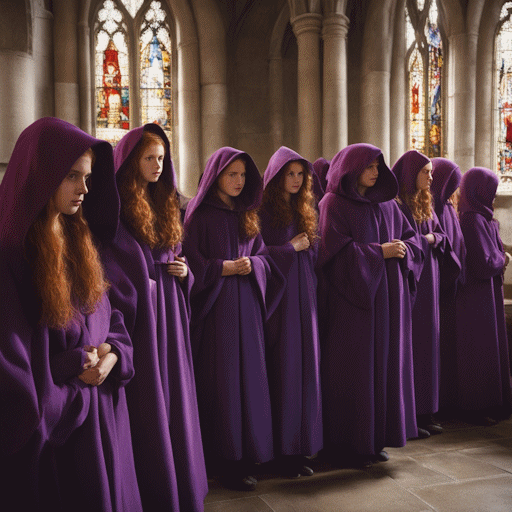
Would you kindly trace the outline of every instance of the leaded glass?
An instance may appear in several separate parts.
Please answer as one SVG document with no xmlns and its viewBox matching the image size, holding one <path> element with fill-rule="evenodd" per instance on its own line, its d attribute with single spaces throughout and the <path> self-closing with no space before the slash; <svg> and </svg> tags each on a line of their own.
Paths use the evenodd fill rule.
<svg viewBox="0 0 512 512">
<path fill-rule="evenodd" d="M 144 0 L 121 0 L 127 10 L 132 17 L 133 19 L 137 13 L 144 2 Z"/>
<path fill-rule="evenodd" d="M 126 28 L 121 11 L 116 6 L 113 0 L 106 0 L 99 11 L 95 29 L 96 38 L 95 45 L 95 85 L 96 107 L 96 137 L 110 142 L 115 145 L 129 129 L 129 62 L 126 38 Z"/>
<path fill-rule="evenodd" d="M 443 58 L 441 34 L 438 25 L 438 17 L 436 0 L 432 0 L 429 5 L 429 13 L 424 25 L 415 27 L 413 25 L 407 7 L 405 11 L 406 33 L 406 42 L 410 55 L 407 63 L 408 71 L 409 124 L 409 149 L 416 149 L 426 154 L 430 157 L 442 156 L 443 125 L 442 100 L 442 78 Z M 425 6 L 424 2 L 418 2 L 412 6 L 417 11 L 423 10 Z M 413 18 L 420 19 L 420 15 Z"/>
<path fill-rule="evenodd" d="M 497 169 L 500 180 L 499 191 L 512 191 L 512 24 L 509 9 L 512 11 L 512 2 L 508 2 L 504 4 L 501 13 L 501 19 L 503 22 L 496 38 L 496 53 L 497 113 L 496 117 L 497 163 Z"/>
<path fill-rule="evenodd" d="M 140 45 L 140 64 L 141 79 L 140 83 L 141 99 L 141 118 L 143 124 L 151 122 L 159 124 L 172 141 L 172 66 L 171 39 L 169 29 L 166 23 L 166 14 L 159 1 L 152 1 L 148 10 L 145 15 L 141 28 Z"/>
</svg>

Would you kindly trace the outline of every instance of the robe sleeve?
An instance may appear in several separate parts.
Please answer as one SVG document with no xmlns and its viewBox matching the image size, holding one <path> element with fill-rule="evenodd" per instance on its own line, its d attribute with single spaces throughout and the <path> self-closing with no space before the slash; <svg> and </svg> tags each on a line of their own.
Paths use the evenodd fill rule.
<svg viewBox="0 0 512 512">
<path fill-rule="evenodd" d="M 505 255 L 500 249 L 498 245 L 493 227 L 488 220 L 480 214 L 473 212 L 469 212 L 462 215 L 461 220 L 461 226 L 467 251 L 466 256 L 466 272 L 476 279 L 486 280 L 502 274 L 505 261 Z"/>
<path fill-rule="evenodd" d="M 355 241 L 352 237 L 350 222 L 345 216 L 344 208 L 336 204 L 336 199 L 326 196 L 320 212 L 320 219 L 319 223 L 321 236 L 318 264 L 322 273 L 322 280 L 326 283 L 330 282 L 348 302 L 359 308 L 367 310 L 372 309 L 376 291 L 385 270 L 384 258 L 380 243 L 364 243 Z"/>
<path fill-rule="evenodd" d="M 83 370 L 83 366 L 86 359 L 86 353 L 82 347 L 76 347 L 76 348 L 62 352 L 60 352 L 52 356 L 50 362 L 52 375 L 55 383 L 60 384 L 65 382 L 74 377 L 77 377 Z"/>
</svg>

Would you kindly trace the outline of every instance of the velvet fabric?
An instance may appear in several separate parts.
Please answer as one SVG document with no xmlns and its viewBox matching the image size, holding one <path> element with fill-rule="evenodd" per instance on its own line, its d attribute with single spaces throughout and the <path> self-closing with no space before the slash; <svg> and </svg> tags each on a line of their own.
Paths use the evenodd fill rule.
<svg viewBox="0 0 512 512">
<path fill-rule="evenodd" d="M 459 205 L 461 228 L 467 249 L 464 284 L 459 287 L 456 304 L 456 311 L 457 343 L 456 341 L 457 403 L 458 407 L 467 411 L 479 411 L 493 407 L 499 409 L 506 415 L 510 414 L 511 393 L 507 335 L 505 325 L 503 291 L 503 270 L 505 262 L 505 256 L 497 222 L 492 216 L 494 199 L 498 184 L 498 178 L 494 172 L 484 168 L 472 168 L 463 175 L 460 186 L 461 194 Z"/>
<path fill-rule="evenodd" d="M 416 180 L 419 172 L 430 160 L 423 154 L 415 150 L 409 150 L 395 164 L 392 170 L 398 180 L 400 191 L 400 207 L 410 223 L 420 236 L 424 257 L 424 261 L 413 310 L 413 343 L 415 390 L 417 414 L 422 415 L 434 414 L 439 408 L 440 370 L 440 348 L 439 343 L 440 321 L 439 312 L 440 290 L 440 280 L 439 263 L 444 257 L 447 263 L 452 256 L 451 249 L 447 243 L 446 236 L 440 225 L 435 211 L 432 212 L 432 218 L 418 224 L 414 219 L 410 209 L 405 200 L 405 194 L 414 194 L 416 190 Z M 436 242 L 431 246 L 424 235 L 433 234 Z"/>
<path fill-rule="evenodd" d="M 190 202 L 186 210 L 184 250 L 195 278 L 192 294 L 192 342 L 195 361 L 197 392 L 206 454 L 214 460 L 265 462 L 273 458 L 272 417 L 267 372 L 265 363 L 264 320 L 273 313 L 283 291 L 284 279 L 272 260 L 260 234 L 250 239 L 239 234 L 239 218 L 243 211 L 259 207 L 262 195 L 262 182 L 258 169 L 249 155 L 233 148 L 225 147 L 216 151 L 208 161 L 196 196 Z M 215 193 L 216 179 L 226 167 L 237 159 L 244 159 L 246 166 L 246 179 L 244 188 L 235 201 L 235 209 L 231 210 Z M 223 262 L 243 256 L 251 258 L 252 272 L 248 275 L 222 276 Z"/>
<path fill-rule="evenodd" d="M 320 245 L 318 265 L 320 278 L 319 307 L 321 314 L 322 351 L 321 366 L 322 377 L 325 449 L 339 456 L 369 456 L 377 454 L 386 446 L 403 446 L 407 438 L 417 436 L 413 379 L 411 333 L 411 303 L 421 269 L 422 251 L 417 235 L 393 199 L 398 191 L 396 179 L 385 163 L 380 148 L 367 144 L 354 144 L 340 151 L 332 160 L 326 194 L 320 203 Z M 376 158 L 378 162 L 379 176 L 374 186 L 367 189 L 363 197 L 357 190 L 357 178 Z M 384 258 L 381 244 L 400 238 L 407 246 L 406 258 Z"/>
<path fill-rule="evenodd" d="M 96 161 L 92 170 L 91 187 L 82 204 L 83 213 L 97 242 L 105 243 L 115 235 L 118 223 L 119 201 L 115 184 L 111 146 L 106 142 L 95 139 L 69 123 L 55 118 L 41 118 L 25 129 L 18 139 L 0 189 L 0 279 L 4 296 L 0 309 L 0 385 L 2 390 L 0 402 L 0 442 L 2 506 L 7 510 L 86 510 L 111 511 L 142 510 L 134 466 L 125 386 L 133 376 L 133 349 L 120 312 L 112 309 L 106 294 L 91 314 L 79 313 L 66 329 L 51 329 L 39 321 L 40 304 L 33 281 L 32 268 L 25 256 L 25 238 L 30 227 L 51 198 L 78 158 L 91 146 L 95 151 Z M 98 345 L 109 342 L 119 358 L 106 380 L 100 386 L 90 386 L 78 379 L 85 362 L 84 345 Z"/>
<path fill-rule="evenodd" d="M 111 301 L 124 315 L 126 327 L 133 341 L 135 377 L 127 388 L 127 392 L 137 475 L 144 508 L 153 511 L 166 510 L 194 512 L 204 510 L 203 502 L 208 490 L 200 428 L 189 330 L 190 314 L 190 293 L 194 280 L 190 270 L 183 282 L 167 273 L 167 263 L 181 255 L 181 244 L 171 247 L 152 249 L 132 232 L 129 225 L 122 221 L 116 238 L 104 251 L 108 276 L 112 284 Z M 172 193 L 176 193 L 176 181 L 170 153 L 169 141 L 163 130 L 157 124 L 148 124 L 132 130 L 123 137 L 113 152 L 118 182 L 122 177 L 142 138 L 144 131 L 151 131 L 162 139 L 166 147 L 162 173 L 159 179 L 170 184 Z"/>
<path fill-rule="evenodd" d="M 313 164 L 313 169 L 314 173 L 318 178 L 319 185 L 318 189 L 319 199 L 323 197 L 327 188 L 327 173 L 329 169 L 330 163 L 329 161 L 322 157 L 319 157 Z M 314 194 L 317 194 L 316 190 Z"/>
<path fill-rule="evenodd" d="M 452 257 L 440 259 L 440 366 L 441 370 L 440 385 L 440 408 L 448 409 L 454 406 L 456 401 L 455 395 L 457 387 L 456 357 L 455 344 L 456 340 L 455 301 L 458 286 L 463 282 L 464 266 L 466 251 L 457 212 L 453 204 L 448 201 L 458 188 L 461 180 L 462 174 L 456 163 L 444 158 L 433 158 L 432 163 L 433 168 L 432 172 L 433 180 L 431 186 L 435 209 L 442 230 L 446 233 L 448 242 L 452 250 Z"/>
<path fill-rule="evenodd" d="M 317 312 L 317 280 L 315 272 L 318 242 L 306 250 L 296 252 L 289 240 L 299 234 L 297 219 L 287 226 L 277 224 L 276 213 L 268 202 L 260 209 L 261 229 L 262 237 L 273 259 L 286 279 L 286 287 L 282 298 L 276 310 L 267 323 L 267 356 L 274 429 L 274 444 L 276 455 L 313 455 L 321 449 L 323 444 L 320 375 L 319 371 L 320 353 Z M 282 170 L 290 161 L 301 161 L 311 175 L 312 165 L 288 147 L 281 147 L 272 157 L 264 174 L 264 185 L 280 180 Z"/>
</svg>

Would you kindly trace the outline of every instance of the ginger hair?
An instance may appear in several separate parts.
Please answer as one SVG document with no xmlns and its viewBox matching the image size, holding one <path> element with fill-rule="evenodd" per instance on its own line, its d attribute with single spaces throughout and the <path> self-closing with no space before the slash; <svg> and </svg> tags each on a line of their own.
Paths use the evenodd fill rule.
<svg viewBox="0 0 512 512">
<path fill-rule="evenodd" d="M 108 287 L 101 261 L 88 225 L 82 213 L 82 207 L 73 215 L 60 214 L 55 218 L 52 198 L 30 227 L 25 242 L 25 255 L 33 270 L 33 279 L 40 302 L 40 323 L 51 328 L 66 328 L 73 320 L 77 320 L 78 313 L 89 314 L 94 311 Z"/>
<path fill-rule="evenodd" d="M 411 194 L 404 191 L 401 192 L 400 196 L 403 202 L 408 206 L 415 221 L 419 224 L 433 218 L 433 200 L 432 195 L 429 189 L 425 189 L 421 190 L 418 190 Z"/>
<path fill-rule="evenodd" d="M 152 144 L 160 144 L 167 153 L 166 145 L 161 137 L 151 131 L 144 131 L 141 141 L 137 145 L 126 166 L 121 172 L 118 178 L 118 187 L 121 200 L 121 218 L 135 235 L 135 237 L 152 248 L 158 247 L 162 248 L 174 247 L 182 241 L 183 235 L 178 195 L 171 182 L 161 176 L 157 183 L 149 183 L 146 190 L 139 168 L 139 162 L 145 150 Z"/>
<path fill-rule="evenodd" d="M 313 244 L 318 238 L 318 218 L 315 206 L 315 197 L 313 191 L 313 179 L 304 162 L 299 161 L 303 168 L 304 174 L 304 179 L 299 191 L 291 196 L 291 203 L 287 202 L 284 195 L 284 185 L 286 173 L 290 162 L 280 170 L 278 174 L 270 181 L 264 191 L 263 198 L 263 205 L 269 205 L 273 213 L 272 222 L 273 226 L 277 228 L 283 228 L 288 227 L 296 218 L 298 223 L 298 228 L 300 233 L 305 232 Z"/>
</svg>

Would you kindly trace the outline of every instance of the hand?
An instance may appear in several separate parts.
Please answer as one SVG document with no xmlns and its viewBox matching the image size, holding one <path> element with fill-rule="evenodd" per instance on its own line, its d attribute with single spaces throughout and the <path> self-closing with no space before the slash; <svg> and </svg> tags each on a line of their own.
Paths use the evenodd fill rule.
<svg viewBox="0 0 512 512">
<path fill-rule="evenodd" d="M 104 355 L 100 360 L 96 366 L 87 369 L 78 376 L 78 378 L 88 385 L 97 386 L 101 385 L 107 377 L 118 359 L 117 354 L 111 352 Z"/>
<path fill-rule="evenodd" d="M 185 262 L 185 258 L 180 257 L 176 255 L 175 261 L 167 263 L 167 272 L 171 275 L 183 279 L 188 275 L 188 267 Z"/>
<path fill-rule="evenodd" d="M 505 257 L 505 262 L 503 267 L 503 271 L 504 273 L 512 257 L 509 252 L 506 252 L 504 253 Z"/>
<path fill-rule="evenodd" d="M 405 256 L 407 250 L 407 246 L 403 241 L 394 239 L 392 242 L 387 242 L 381 245 L 383 253 L 384 259 L 394 258 L 398 258 L 403 259 Z"/>
<path fill-rule="evenodd" d="M 86 353 L 86 360 L 83 366 L 84 371 L 85 369 L 91 368 L 97 365 L 99 361 L 100 357 L 97 348 L 91 345 L 87 345 L 83 347 L 83 349 Z"/>
<path fill-rule="evenodd" d="M 296 252 L 297 252 L 308 249 L 310 245 L 309 239 L 307 233 L 304 232 L 295 236 L 290 242 L 294 248 Z"/>
<path fill-rule="evenodd" d="M 111 345 L 108 343 L 103 343 L 99 345 L 98 350 L 98 356 L 100 359 L 105 355 L 111 351 Z"/>
<path fill-rule="evenodd" d="M 238 275 L 247 275 L 251 273 L 252 269 L 251 261 L 249 257 L 243 256 L 245 257 L 241 257 L 234 261 Z"/>
<path fill-rule="evenodd" d="M 431 245 L 432 245 L 436 242 L 435 237 L 432 233 L 428 233 L 425 237 L 427 240 L 430 246 Z"/>
</svg>

